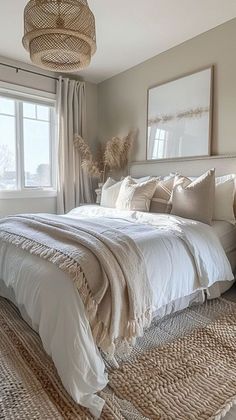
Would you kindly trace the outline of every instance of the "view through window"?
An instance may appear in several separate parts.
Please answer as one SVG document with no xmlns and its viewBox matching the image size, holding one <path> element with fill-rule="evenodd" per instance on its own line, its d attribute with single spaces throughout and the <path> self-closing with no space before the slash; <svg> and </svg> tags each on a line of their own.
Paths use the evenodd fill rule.
<svg viewBox="0 0 236 420">
<path fill-rule="evenodd" d="M 24 100 L 19 100 L 16 98 L 10 98 L 0 94 L 0 190 L 19 190 L 37 188 L 50 188 L 54 187 L 55 178 L 54 173 L 54 161 L 55 117 L 55 110 L 53 104 Z"/>
</svg>

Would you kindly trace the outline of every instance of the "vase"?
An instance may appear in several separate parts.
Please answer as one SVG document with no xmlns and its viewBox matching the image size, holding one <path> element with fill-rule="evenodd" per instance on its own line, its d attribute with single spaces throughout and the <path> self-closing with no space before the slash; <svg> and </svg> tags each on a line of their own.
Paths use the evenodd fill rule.
<svg viewBox="0 0 236 420">
<path fill-rule="evenodd" d="M 104 184 L 102 183 L 98 183 L 98 187 L 95 191 L 96 195 L 96 204 L 100 204 L 101 202 L 101 200 L 102 188 Z"/>
</svg>

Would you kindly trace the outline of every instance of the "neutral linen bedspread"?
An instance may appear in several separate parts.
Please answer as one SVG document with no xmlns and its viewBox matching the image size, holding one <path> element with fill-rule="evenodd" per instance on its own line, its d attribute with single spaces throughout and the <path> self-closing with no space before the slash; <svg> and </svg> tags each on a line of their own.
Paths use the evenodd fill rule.
<svg viewBox="0 0 236 420">
<path fill-rule="evenodd" d="M 116 349 L 116 344 L 121 344 L 125 341 L 131 342 L 143 334 L 144 328 L 150 325 L 152 310 L 152 297 L 150 285 L 147 277 L 145 263 L 141 252 L 133 240 L 121 231 L 90 220 L 78 219 L 76 223 L 68 219 L 66 224 L 62 217 L 54 215 L 49 216 L 24 215 L 22 216 L 13 216 L 0 220 L 0 239 L 49 261 L 65 271 L 75 284 L 84 304 L 95 342 L 103 351 L 113 355 Z M 100 270 L 95 269 L 98 261 Z M 89 266 L 90 270 L 85 269 Z"/>
<path fill-rule="evenodd" d="M 99 415 L 103 402 L 94 394 L 106 385 L 107 380 L 102 359 L 93 341 L 91 330 L 83 306 L 81 298 L 67 274 L 54 265 L 11 245 L 0 241 L 0 277 L 3 281 L 0 285 L 0 293 L 12 299 L 20 308 L 23 315 L 35 330 L 39 331 L 45 349 L 52 357 L 64 385 L 72 397 L 79 403 L 90 408 L 91 412 L 95 415 Z M 77 220 L 87 223 L 87 219 L 99 225 L 102 230 L 111 227 L 130 237 L 136 244 L 144 258 L 152 293 L 153 311 L 178 298 L 189 295 L 197 290 L 206 288 L 218 280 L 232 280 L 233 276 L 227 259 L 218 239 L 210 227 L 203 224 L 170 216 L 146 214 L 135 212 L 119 212 L 94 206 L 84 206 L 60 218 L 67 224 L 76 225 Z M 87 264 L 87 275 L 91 275 L 93 264 Z M 101 270 L 99 261 L 95 258 L 96 270 Z"/>
</svg>

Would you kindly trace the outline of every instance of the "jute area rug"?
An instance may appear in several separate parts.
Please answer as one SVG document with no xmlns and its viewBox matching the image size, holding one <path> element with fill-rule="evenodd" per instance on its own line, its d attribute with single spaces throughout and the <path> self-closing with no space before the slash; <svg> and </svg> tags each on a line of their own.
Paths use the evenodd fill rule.
<svg viewBox="0 0 236 420">
<path fill-rule="evenodd" d="M 119 360 L 121 368 L 115 369 L 107 361 L 106 365 L 109 372 L 109 385 L 100 395 L 106 402 L 101 419 L 106 420 L 143 420 L 147 419 L 160 420 L 192 420 L 221 419 L 236 401 L 236 304 L 223 299 L 218 299 L 203 305 L 193 307 L 159 321 L 155 320 L 143 339 L 139 339 L 132 353 L 128 359 Z M 0 419 L 8 420 L 87 419 L 92 419 L 90 413 L 74 403 L 63 387 L 50 358 L 45 354 L 38 336 L 22 319 L 14 306 L 4 299 L 0 298 Z"/>
</svg>

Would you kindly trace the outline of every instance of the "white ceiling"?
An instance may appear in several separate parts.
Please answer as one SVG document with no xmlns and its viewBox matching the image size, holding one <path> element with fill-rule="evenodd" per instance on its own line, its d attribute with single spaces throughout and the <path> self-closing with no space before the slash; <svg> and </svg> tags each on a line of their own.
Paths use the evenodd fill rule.
<svg viewBox="0 0 236 420">
<path fill-rule="evenodd" d="M 97 30 L 97 51 L 89 68 L 80 73 L 85 79 L 97 83 L 113 76 L 150 58 L 166 50 L 236 17 L 236 0 L 89 0 L 90 7 L 95 14 Z M 29 63 L 28 55 L 22 46 L 21 41 L 23 30 L 23 9 L 28 0 L 4 0 L 0 6 L 0 55 Z"/>
</svg>

